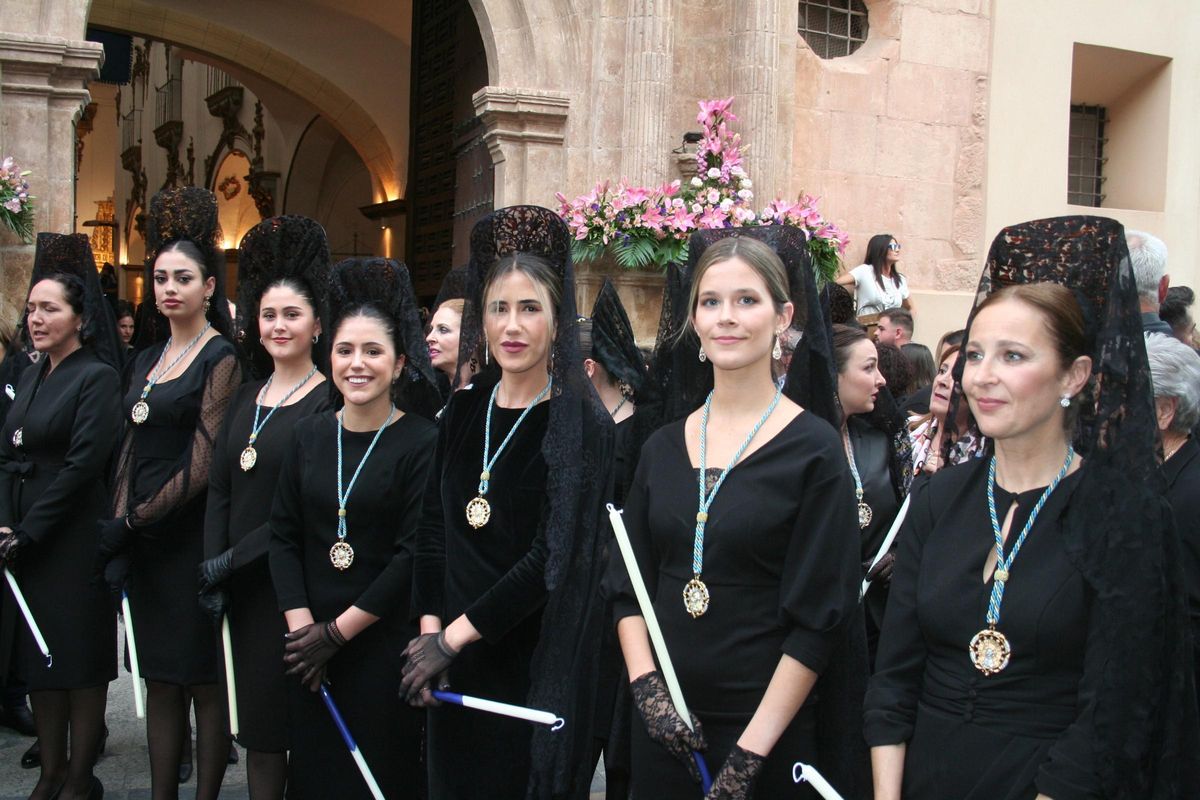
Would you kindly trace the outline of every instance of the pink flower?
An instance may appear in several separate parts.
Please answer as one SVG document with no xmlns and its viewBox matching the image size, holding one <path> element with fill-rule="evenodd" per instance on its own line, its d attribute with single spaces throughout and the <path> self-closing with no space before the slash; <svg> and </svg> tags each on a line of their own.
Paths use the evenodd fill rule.
<svg viewBox="0 0 1200 800">
<path fill-rule="evenodd" d="M 694 215 L 685 208 L 677 206 L 669 220 L 671 227 L 677 231 L 682 232 L 696 227 L 695 222 Z"/>
<path fill-rule="evenodd" d="M 21 201 L 17 198 L 13 198 L 3 204 L 7 210 L 13 213 L 21 213 L 22 208 Z"/>
<path fill-rule="evenodd" d="M 640 216 L 640 224 L 645 227 L 660 231 L 667 220 L 659 206 L 652 203 L 647 208 Z"/>
<path fill-rule="evenodd" d="M 720 228 L 725 227 L 729 216 L 718 206 L 709 207 L 698 219 L 698 227 L 703 229 Z"/>
<path fill-rule="evenodd" d="M 720 193 L 715 189 L 709 189 L 707 196 L 707 201 L 711 204 L 716 204 L 720 202 Z"/>
</svg>

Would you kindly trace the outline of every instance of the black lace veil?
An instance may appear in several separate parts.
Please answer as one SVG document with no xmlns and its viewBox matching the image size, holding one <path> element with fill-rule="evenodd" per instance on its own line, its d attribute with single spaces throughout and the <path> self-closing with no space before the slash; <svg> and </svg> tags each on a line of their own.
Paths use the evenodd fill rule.
<svg viewBox="0 0 1200 800">
<path fill-rule="evenodd" d="M 614 379 L 628 387 L 632 399 L 636 405 L 638 395 L 647 380 L 643 356 L 637 346 L 631 323 L 615 287 L 609 279 L 605 278 L 594 302 L 591 316 L 592 330 L 592 358 L 599 362 Z"/>
<path fill-rule="evenodd" d="M 370 305 L 392 321 L 405 357 L 403 372 L 392 388 L 393 400 L 400 409 L 434 421 L 441 406 L 441 400 L 426 344 L 418 306 L 407 266 L 394 260 L 377 257 L 343 259 L 333 267 L 329 282 L 329 304 L 332 321 L 329 331 L 330 342 L 336 334 L 336 327 L 347 312 L 358 306 Z"/>
<path fill-rule="evenodd" d="M 325 231 L 319 223 L 303 216 L 285 215 L 270 218 L 261 222 L 246 233 L 241 242 L 238 262 L 237 337 L 248 365 L 255 378 L 263 378 L 274 370 L 272 360 L 260 341 L 257 320 L 260 301 L 267 288 L 284 278 L 302 285 L 313 300 L 317 317 L 321 323 L 322 334 L 313 348 L 313 361 L 326 374 L 329 364 L 329 344 L 332 335 L 327 298 L 330 268 L 330 256 Z"/>
<path fill-rule="evenodd" d="M 466 283 L 466 309 L 460 334 L 460 368 L 465 355 L 482 351 L 482 292 L 489 271 L 499 260 L 519 252 L 545 258 L 562 276 L 562 298 L 556 311 L 550 368 L 553 386 L 548 425 L 541 449 L 547 465 L 548 516 L 544 523 L 549 552 L 545 575 L 548 596 L 542 618 L 542 631 L 532 659 L 529 705 L 553 710 L 570 721 L 569 729 L 555 733 L 538 726 L 532 737 L 532 770 L 527 798 L 551 798 L 585 793 L 591 779 L 592 709 L 596 683 L 598 651 L 603 637 L 603 604 L 598 588 L 605 566 L 602 553 L 607 523 L 603 511 L 611 480 L 613 422 L 598 402 L 579 356 L 576 324 L 575 279 L 570 253 L 571 236 L 564 222 L 551 210 L 535 206 L 515 206 L 497 210 L 480 220 L 472 230 L 470 263 Z M 487 390 L 497 379 L 482 374 L 475 379 L 478 388 Z"/>
<path fill-rule="evenodd" d="M 144 298 L 137 328 L 137 350 L 164 341 L 171 335 L 168 321 L 155 307 L 153 271 L 156 258 L 168 245 L 181 240 L 193 243 L 204 257 L 203 271 L 215 279 L 215 288 L 206 317 L 217 331 L 232 341 L 234 337 L 233 322 L 229 311 L 225 286 L 225 257 L 220 245 L 220 229 L 215 194 L 198 186 L 158 191 L 152 199 L 148 216 L 144 276 Z"/>
<path fill-rule="evenodd" d="M 1081 405 L 1073 443 L 1087 464 L 1065 517 L 1068 554 L 1095 594 L 1093 608 L 1107 660 L 1094 701 L 1094 754 L 1108 798 L 1182 798 L 1200 777 L 1192 651 L 1180 564 L 1180 547 L 1164 496 L 1165 484 L 1157 463 L 1157 428 L 1136 287 L 1122 225 L 1114 220 L 1095 216 L 1072 216 L 1030 221 L 1003 229 L 993 241 L 977 293 L 976 308 L 991 292 L 1016 283 L 1055 282 L 1073 290 L 1084 313 L 1093 362 L 1092 381 L 1075 401 Z M 955 369 L 956 394 L 961 393 L 964 358 Z M 963 340 L 969 342 L 973 310 Z"/>
<path fill-rule="evenodd" d="M 81 342 L 103 361 L 119 371 L 123 368 L 122 348 L 111 305 L 105 300 L 88 237 L 84 234 L 43 233 L 38 233 L 33 268 L 29 286 L 30 290 L 39 282 L 56 274 L 65 274 L 76 278 L 83 285 L 83 319 L 80 334 Z M 23 312 L 19 324 L 20 337 L 25 341 L 29 340 L 27 328 L 27 312 Z M 19 346 L 13 346 L 14 352 L 22 357 Z"/>
</svg>

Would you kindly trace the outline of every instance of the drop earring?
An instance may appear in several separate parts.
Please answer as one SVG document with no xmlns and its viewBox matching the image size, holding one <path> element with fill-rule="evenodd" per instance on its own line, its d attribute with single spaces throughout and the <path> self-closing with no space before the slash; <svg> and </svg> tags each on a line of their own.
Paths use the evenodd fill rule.
<svg viewBox="0 0 1200 800">
<path fill-rule="evenodd" d="M 1071 403 L 1071 395 L 1064 394 L 1060 399 L 1060 406 L 1065 409 L 1070 407 Z"/>
<path fill-rule="evenodd" d="M 312 343 L 314 344 L 318 343 L 319 338 L 319 334 L 317 334 L 312 337 Z"/>
<path fill-rule="evenodd" d="M 484 342 L 485 347 L 484 350 L 484 361 L 486 367 L 490 362 L 490 351 L 489 344 L 485 335 Z"/>
<path fill-rule="evenodd" d="M 702 345 L 698 352 L 698 360 L 702 363 L 707 361 L 707 357 L 704 351 Z"/>
<path fill-rule="evenodd" d="M 205 297 L 204 304 L 204 311 L 207 315 L 211 307 L 211 297 Z"/>
<path fill-rule="evenodd" d="M 781 332 L 776 334 L 774 344 L 772 351 L 772 358 L 777 361 L 781 360 L 783 355 L 780 340 Z"/>
</svg>

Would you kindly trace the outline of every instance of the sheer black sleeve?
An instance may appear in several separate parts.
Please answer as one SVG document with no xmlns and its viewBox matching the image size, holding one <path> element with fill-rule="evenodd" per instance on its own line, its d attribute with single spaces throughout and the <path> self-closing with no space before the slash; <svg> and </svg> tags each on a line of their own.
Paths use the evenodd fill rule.
<svg viewBox="0 0 1200 800">
<path fill-rule="evenodd" d="M 917 582 L 925 540 L 935 523 L 928 481 L 920 481 L 914 488 L 909 510 L 898 537 L 896 565 L 889 594 L 876 661 L 877 669 L 870 681 L 865 703 L 865 735 L 868 746 L 879 746 L 905 743 L 912 737 L 927 653 L 917 616 Z"/>
<path fill-rule="evenodd" d="M 117 495 L 114 507 L 119 515 L 126 513 L 132 527 L 146 526 L 161 520 L 206 489 L 213 457 L 213 448 L 231 398 L 242 378 L 236 355 L 230 352 L 213 363 L 205 380 L 200 412 L 192 440 L 167 481 L 150 496 L 135 504 L 129 496 L 131 459 L 125 458 L 119 468 L 117 478 Z M 127 433 L 125 452 L 131 454 Z"/>
<path fill-rule="evenodd" d="M 229 547 L 229 528 L 231 477 L 232 466 L 228 456 L 228 441 L 233 413 L 227 413 L 213 445 L 212 456 L 212 465 L 209 471 L 204 532 L 204 558 L 209 559 L 221 554 Z M 237 390 L 228 408 L 232 410 L 238 408 L 244 389 Z"/>
<path fill-rule="evenodd" d="M 71 501 L 73 495 L 102 480 L 120 429 L 119 377 L 111 367 L 98 364 L 83 376 L 71 431 L 70 444 L 66 454 L 64 466 L 16 527 L 37 544 L 55 535 L 75 511 Z"/>
<path fill-rule="evenodd" d="M 309 607 L 309 600 L 305 584 L 303 545 L 304 530 L 303 499 L 301 479 L 305 456 L 303 440 L 306 434 L 312 431 L 311 425 L 298 426 L 278 480 L 270 520 L 271 537 L 269 548 L 269 567 L 280 611 Z"/>
<path fill-rule="evenodd" d="M 782 651 L 818 674 L 824 671 L 833 652 L 843 639 L 844 628 L 855 615 L 861 581 L 861 563 L 853 485 L 845 460 L 841 459 L 832 434 L 829 438 L 828 458 L 812 458 L 797 490 L 803 498 L 800 512 L 794 524 L 783 566 L 780 593 L 780 622 L 788 632 L 782 646 Z"/>
<path fill-rule="evenodd" d="M 400 610 L 405 611 L 413 590 L 413 569 L 417 526 L 421 518 L 421 505 L 433 456 L 436 434 L 433 426 L 421 429 L 418 435 L 422 441 L 411 449 L 403 476 L 398 476 L 398 484 L 391 489 L 399 497 L 394 507 L 395 517 L 391 522 L 395 525 L 395 554 L 388 565 L 356 600 L 355 606 L 378 617 L 390 617 Z"/>
</svg>

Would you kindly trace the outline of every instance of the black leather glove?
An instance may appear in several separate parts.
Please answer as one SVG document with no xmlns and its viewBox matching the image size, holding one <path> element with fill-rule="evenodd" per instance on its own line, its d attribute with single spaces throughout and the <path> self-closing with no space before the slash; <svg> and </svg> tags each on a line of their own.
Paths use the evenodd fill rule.
<svg viewBox="0 0 1200 800">
<path fill-rule="evenodd" d="M 202 610 L 218 623 L 230 605 L 229 594 L 225 585 L 234 572 L 232 549 L 228 549 L 216 557 L 202 561 L 199 567 L 199 604 Z"/>
<path fill-rule="evenodd" d="M 131 545 L 136 534 L 127 524 L 124 517 L 107 520 L 99 520 L 97 526 L 98 545 L 94 572 L 97 580 L 107 585 L 111 592 L 119 597 L 124 588 L 128 574 L 130 561 L 127 551 Z"/>
<path fill-rule="evenodd" d="M 303 684 L 312 688 L 314 683 L 319 684 L 325 668 L 329 661 L 346 642 L 338 629 L 335 621 L 317 622 L 286 634 L 284 661 L 289 667 L 285 673 L 289 675 L 298 675 Z"/>
<path fill-rule="evenodd" d="M 674 706 L 664 681 L 658 671 L 651 671 L 632 681 L 630 687 L 634 703 L 642 719 L 649 737 L 667 750 L 687 767 L 694 780 L 699 784 L 700 776 L 693 759 L 693 751 L 705 751 L 707 746 L 699 720 L 692 714 L 692 730 L 688 727 Z"/>
<path fill-rule="evenodd" d="M 411 640 L 405 650 L 406 662 L 402 668 L 401 696 L 411 703 L 420 698 L 428 684 L 446 671 L 459 653 L 446 643 L 444 630 L 436 633 L 423 634 Z"/>
<path fill-rule="evenodd" d="M 753 789 L 755 781 L 767 758 L 735 745 L 714 780 L 711 788 L 705 796 L 705 800 L 750 800 L 754 795 Z"/>
<path fill-rule="evenodd" d="M 887 552 L 872 569 L 870 561 L 864 562 L 863 567 L 866 571 L 866 578 L 873 583 L 880 583 L 884 585 L 889 585 L 894 571 L 895 563 L 895 552 Z"/>
<path fill-rule="evenodd" d="M 0 566 L 5 566 L 14 563 L 18 554 L 30 541 L 29 537 L 20 530 L 10 532 L 0 535 Z"/>
</svg>

